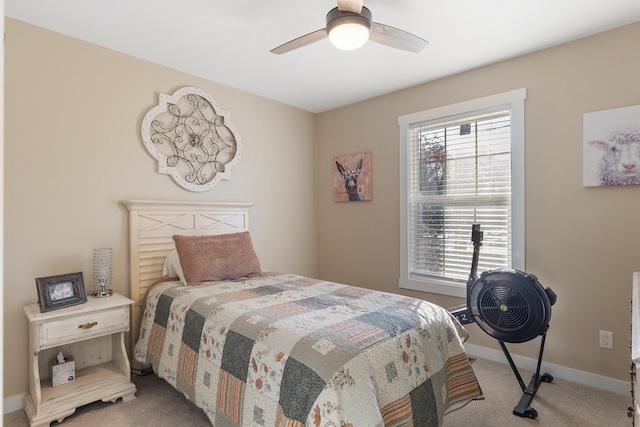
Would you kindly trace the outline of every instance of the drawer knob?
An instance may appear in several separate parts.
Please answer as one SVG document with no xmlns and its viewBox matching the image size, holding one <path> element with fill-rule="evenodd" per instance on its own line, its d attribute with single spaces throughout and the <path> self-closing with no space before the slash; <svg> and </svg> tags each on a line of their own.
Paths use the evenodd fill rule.
<svg viewBox="0 0 640 427">
<path fill-rule="evenodd" d="M 87 323 L 79 325 L 78 328 L 83 329 L 89 329 L 97 325 L 99 323 L 97 322 L 89 322 L 91 323 Z"/>
</svg>

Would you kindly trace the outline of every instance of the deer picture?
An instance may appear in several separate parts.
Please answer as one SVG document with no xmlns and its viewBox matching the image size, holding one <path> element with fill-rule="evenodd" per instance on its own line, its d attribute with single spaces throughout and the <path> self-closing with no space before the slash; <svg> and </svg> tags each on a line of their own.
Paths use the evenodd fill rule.
<svg viewBox="0 0 640 427">
<path fill-rule="evenodd" d="M 358 201 L 360 200 L 357 181 L 358 177 L 362 172 L 363 159 L 361 158 L 358 163 L 356 168 L 349 170 L 345 169 L 343 165 L 336 160 L 336 165 L 339 172 L 344 181 L 349 201 Z"/>
</svg>

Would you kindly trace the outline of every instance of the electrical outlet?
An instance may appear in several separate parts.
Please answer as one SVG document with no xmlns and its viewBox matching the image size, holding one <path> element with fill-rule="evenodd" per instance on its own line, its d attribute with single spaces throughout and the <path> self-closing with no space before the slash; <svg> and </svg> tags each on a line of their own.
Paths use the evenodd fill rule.
<svg viewBox="0 0 640 427">
<path fill-rule="evenodd" d="M 605 331 L 600 330 L 600 333 L 599 337 L 600 347 L 603 348 L 609 349 L 613 349 L 613 332 Z"/>
</svg>

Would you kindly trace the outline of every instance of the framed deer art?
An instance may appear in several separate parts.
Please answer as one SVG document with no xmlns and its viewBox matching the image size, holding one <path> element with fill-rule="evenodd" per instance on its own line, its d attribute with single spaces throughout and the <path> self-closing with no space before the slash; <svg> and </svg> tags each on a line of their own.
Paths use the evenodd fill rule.
<svg viewBox="0 0 640 427">
<path fill-rule="evenodd" d="M 339 202 L 348 201 L 355 201 L 372 200 L 372 152 L 363 152 L 334 157 L 333 175 L 334 177 L 334 200 Z"/>
</svg>

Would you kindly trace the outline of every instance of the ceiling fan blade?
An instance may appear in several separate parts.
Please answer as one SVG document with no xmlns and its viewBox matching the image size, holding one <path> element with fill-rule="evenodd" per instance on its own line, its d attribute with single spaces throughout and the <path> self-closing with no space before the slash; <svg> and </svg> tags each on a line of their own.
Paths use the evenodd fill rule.
<svg viewBox="0 0 640 427">
<path fill-rule="evenodd" d="M 271 50 L 270 52 L 276 54 L 282 54 L 305 46 L 321 40 L 327 37 L 327 32 L 325 28 L 324 28 L 307 34 L 292 40 L 277 47 Z"/>
<path fill-rule="evenodd" d="M 395 48 L 407 51 L 418 53 L 427 46 L 428 42 L 420 37 L 394 27 L 374 22 L 373 21 L 369 40 Z"/>
<path fill-rule="evenodd" d="M 361 13 L 364 1 L 365 0 L 337 0 L 337 6 L 340 11 L 350 11 L 359 14 Z"/>
</svg>

